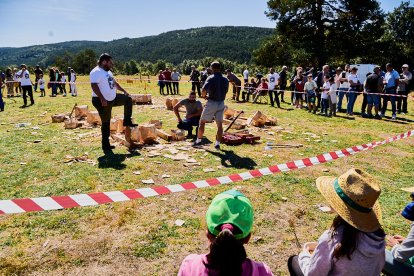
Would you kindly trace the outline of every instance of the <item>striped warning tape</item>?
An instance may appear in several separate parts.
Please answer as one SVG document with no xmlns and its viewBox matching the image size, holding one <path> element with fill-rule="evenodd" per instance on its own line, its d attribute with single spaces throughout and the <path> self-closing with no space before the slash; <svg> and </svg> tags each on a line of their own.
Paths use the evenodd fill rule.
<svg viewBox="0 0 414 276">
<path fill-rule="evenodd" d="M 358 153 L 364 151 L 369 150 L 381 145 L 410 137 L 414 134 L 414 129 L 405 133 L 390 138 L 380 142 L 374 142 L 327 153 L 286 163 L 236 174 L 192 182 L 148 188 L 143 188 L 120 191 L 101 192 L 88 194 L 80 194 L 61 196 L 0 200 L 0 214 L 9 214 L 53 210 L 64 209 L 83 206 L 91 206 L 114 202 L 120 202 L 149 197 L 162 195 L 195 189 L 231 183 L 283 172 L 304 168 L 331 161 Z"/>
</svg>

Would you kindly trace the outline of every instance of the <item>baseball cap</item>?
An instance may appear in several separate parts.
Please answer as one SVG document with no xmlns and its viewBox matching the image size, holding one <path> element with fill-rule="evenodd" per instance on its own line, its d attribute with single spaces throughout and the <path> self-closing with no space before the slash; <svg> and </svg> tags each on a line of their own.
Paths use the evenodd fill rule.
<svg viewBox="0 0 414 276">
<path fill-rule="evenodd" d="M 414 202 L 412 202 L 407 205 L 406 206 L 402 212 L 401 215 L 405 218 L 411 221 L 414 221 Z"/>
<path fill-rule="evenodd" d="M 252 204 L 248 198 L 240 192 L 236 190 L 228 190 L 216 196 L 212 201 L 207 211 L 206 216 L 207 227 L 210 233 L 216 236 L 220 233 L 219 226 L 226 224 L 231 224 L 237 227 L 241 230 L 241 233 L 234 235 L 236 239 L 242 239 L 248 236 L 251 231 L 253 224 L 253 217 L 254 217 Z"/>
<path fill-rule="evenodd" d="M 409 68 L 409 65 L 408 64 L 404 64 L 403 66 L 402 64 L 402 68 Z"/>
</svg>

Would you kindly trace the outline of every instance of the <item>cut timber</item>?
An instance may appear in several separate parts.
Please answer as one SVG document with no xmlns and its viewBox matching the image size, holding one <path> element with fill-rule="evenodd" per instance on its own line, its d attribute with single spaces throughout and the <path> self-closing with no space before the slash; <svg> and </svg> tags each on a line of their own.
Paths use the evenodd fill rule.
<svg viewBox="0 0 414 276">
<path fill-rule="evenodd" d="M 232 126 L 231 125 L 231 129 L 240 130 L 246 128 L 246 122 L 240 120 L 236 120 Z M 225 119 L 223 121 L 224 126 L 225 125 L 229 125 L 233 122 L 231 120 Z"/>
<path fill-rule="evenodd" d="M 64 114 L 55 114 L 51 116 L 53 124 L 54 123 L 60 123 L 65 121 L 63 120 L 65 120 L 67 116 Z"/>
<path fill-rule="evenodd" d="M 131 140 L 135 142 L 140 143 L 140 137 L 141 137 L 139 128 L 137 127 L 131 129 Z"/>
<path fill-rule="evenodd" d="M 172 99 L 170 98 L 166 98 L 166 102 L 165 102 L 167 110 L 173 110 L 173 108 Z"/>
<path fill-rule="evenodd" d="M 180 129 L 176 130 L 171 130 L 172 135 L 172 139 L 175 141 L 181 141 L 185 140 L 185 131 Z"/>
<path fill-rule="evenodd" d="M 157 136 L 167 141 L 172 141 L 173 137 L 173 136 L 160 129 L 156 129 L 156 132 Z"/>
<path fill-rule="evenodd" d="M 266 121 L 265 125 L 270 126 L 276 126 L 277 124 L 277 119 L 272 117 L 271 117 Z"/>
<path fill-rule="evenodd" d="M 110 120 L 110 131 L 114 133 L 116 133 L 118 128 L 118 123 L 116 118 L 114 118 Z"/>
<path fill-rule="evenodd" d="M 150 122 L 150 124 L 154 124 L 157 129 L 161 129 L 162 127 L 162 121 L 160 120 L 150 120 L 149 124 Z"/>
<path fill-rule="evenodd" d="M 123 125 L 124 120 L 123 118 L 119 118 L 118 116 L 117 121 L 117 133 L 123 133 L 125 131 L 125 127 Z"/>
<path fill-rule="evenodd" d="M 155 125 L 151 124 L 145 124 L 139 126 L 140 138 L 140 143 L 145 144 L 152 144 L 156 142 L 157 136 L 156 129 Z"/>
<path fill-rule="evenodd" d="M 75 106 L 75 117 L 79 119 L 82 118 L 86 118 L 88 113 L 88 106 L 86 105 L 78 105 L 80 106 Z"/>
<path fill-rule="evenodd" d="M 151 94 L 130 94 L 130 96 L 134 104 L 152 104 L 152 99 Z"/>
<path fill-rule="evenodd" d="M 268 120 L 268 117 L 264 115 L 261 111 L 257 111 L 248 121 L 248 125 L 252 124 L 257 127 L 260 127 L 265 125 Z"/>
<path fill-rule="evenodd" d="M 224 118 L 226 119 L 230 119 L 234 117 L 235 117 L 238 112 L 237 111 L 233 109 L 228 107 L 229 106 L 225 106 L 224 113 Z"/>
<path fill-rule="evenodd" d="M 64 121 L 64 125 L 65 129 L 74 129 L 78 127 L 78 121 L 75 119 L 68 119 Z"/>
<path fill-rule="evenodd" d="M 175 98 L 173 99 L 172 100 L 172 107 L 174 107 L 177 103 L 181 101 L 180 99 Z"/>
<path fill-rule="evenodd" d="M 98 111 L 89 111 L 87 115 L 87 121 L 89 124 L 100 125 L 101 125 L 101 121 Z"/>
</svg>

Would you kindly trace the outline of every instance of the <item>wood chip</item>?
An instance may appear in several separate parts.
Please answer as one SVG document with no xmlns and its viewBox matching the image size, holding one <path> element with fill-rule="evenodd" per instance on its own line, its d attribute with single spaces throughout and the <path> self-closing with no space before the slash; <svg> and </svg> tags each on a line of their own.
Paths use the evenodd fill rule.
<svg viewBox="0 0 414 276">
<path fill-rule="evenodd" d="M 197 162 L 194 158 L 190 158 L 185 161 L 188 163 L 197 163 Z"/>
<path fill-rule="evenodd" d="M 326 213 L 331 212 L 332 212 L 332 209 L 330 207 L 326 206 L 322 206 L 318 208 L 319 210 Z"/>
<path fill-rule="evenodd" d="M 206 168 L 202 170 L 206 173 L 211 172 L 215 172 L 215 169 L 210 168 Z"/>
<path fill-rule="evenodd" d="M 152 179 L 148 179 L 146 180 L 142 180 L 141 179 L 142 183 L 147 184 L 155 184 L 154 180 Z"/>
<path fill-rule="evenodd" d="M 139 171 L 134 171 L 133 174 L 136 175 L 140 175 L 142 173 Z"/>
<path fill-rule="evenodd" d="M 172 177 L 168 174 L 164 174 L 161 176 L 164 180 L 165 178 L 169 178 Z"/>
<path fill-rule="evenodd" d="M 185 224 L 185 221 L 180 219 L 177 219 L 174 224 L 177 226 L 181 227 L 182 226 Z"/>
</svg>

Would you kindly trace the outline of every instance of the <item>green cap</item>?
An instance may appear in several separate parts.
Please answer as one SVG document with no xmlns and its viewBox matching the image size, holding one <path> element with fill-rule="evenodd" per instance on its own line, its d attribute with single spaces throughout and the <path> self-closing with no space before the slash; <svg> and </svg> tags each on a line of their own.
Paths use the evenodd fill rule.
<svg viewBox="0 0 414 276">
<path fill-rule="evenodd" d="M 237 190 L 228 190 L 216 196 L 211 203 L 207 211 L 206 216 L 207 225 L 209 232 L 216 236 L 220 233 L 220 229 L 218 227 L 224 224 L 231 224 L 239 228 L 242 233 L 234 235 L 236 239 L 242 239 L 248 236 L 251 231 L 253 223 L 253 208 L 249 199 Z"/>
</svg>

